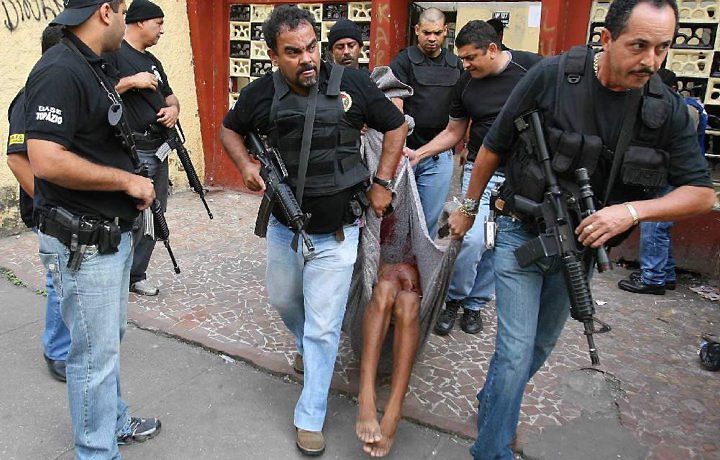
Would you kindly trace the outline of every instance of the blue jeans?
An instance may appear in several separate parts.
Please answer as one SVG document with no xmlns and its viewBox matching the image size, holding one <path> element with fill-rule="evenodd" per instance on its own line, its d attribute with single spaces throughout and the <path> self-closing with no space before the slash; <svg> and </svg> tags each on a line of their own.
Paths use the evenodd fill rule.
<svg viewBox="0 0 720 460">
<path fill-rule="evenodd" d="M 70 345 L 70 333 L 62 318 L 59 299 L 53 285 L 52 273 L 46 270 L 46 303 L 45 326 L 42 337 L 42 341 L 45 355 L 50 359 L 56 361 L 65 361 L 67 356 Z M 36 228 L 32 228 L 33 232 L 38 233 Z"/>
<path fill-rule="evenodd" d="M 96 245 L 88 247 L 79 270 L 74 273 L 67 268 L 69 252 L 66 246 L 55 238 L 39 232 L 39 247 L 40 257 L 47 270 L 52 274 L 53 282 L 58 295 L 63 319 L 70 329 L 71 343 L 66 362 L 67 386 L 71 419 L 73 428 L 76 459 L 120 459 L 115 435 L 127 429 L 129 423 L 128 408 L 120 396 L 119 369 L 120 345 L 126 326 L 129 274 L 132 258 L 132 243 L 130 232 L 123 233 L 117 254 L 98 254 Z"/>
<path fill-rule="evenodd" d="M 414 167 L 414 173 L 418 191 L 429 235 L 431 239 L 436 239 L 438 228 L 438 221 L 448 194 L 453 171 L 452 150 L 448 150 L 435 156 L 423 159 Z"/>
<path fill-rule="evenodd" d="M 493 175 L 486 187 L 480 200 L 480 205 L 472 227 L 464 237 L 461 249 L 455 262 L 453 272 L 448 291 L 447 300 L 461 302 L 464 308 L 477 311 L 493 298 L 494 290 L 493 252 L 485 249 L 485 240 L 484 222 L 489 214 L 490 191 L 499 183 L 505 181 L 503 176 Z M 467 162 L 463 168 L 462 195 L 467 192 L 473 168 L 473 162 Z"/>
<path fill-rule="evenodd" d="M 561 262 L 557 257 L 544 258 L 525 268 L 519 267 L 513 251 L 536 236 L 525 231 L 519 222 L 509 217 L 501 216 L 497 218 L 498 228 L 494 258 L 498 324 L 495 351 L 489 367 L 484 387 L 477 396 L 480 403 L 477 422 L 478 436 L 470 451 L 475 459 L 513 460 L 510 444 L 515 435 L 525 386 L 551 353 L 569 315 L 569 299 Z"/>
<path fill-rule="evenodd" d="M 642 282 L 648 285 L 662 285 L 666 282 L 677 280 L 675 271 L 676 264 L 672 254 L 672 243 L 670 231 L 674 222 L 642 222 L 640 225 L 640 243 L 639 254 Z M 670 192 L 673 188 L 668 186 L 659 192 L 658 196 L 662 196 Z"/>
<path fill-rule="evenodd" d="M 344 226 L 345 241 L 337 242 L 335 234 L 310 234 L 315 248 L 315 258 L 305 262 L 303 254 L 307 249 L 299 243 L 297 252 L 293 252 L 290 246 L 294 233 L 271 216 L 267 233 L 267 270 L 266 279 L 269 302 L 278 310 L 285 325 L 295 337 L 298 352 L 303 355 L 304 367 L 304 382 L 302 392 L 295 409 L 294 422 L 296 427 L 311 431 L 321 431 L 325 420 L 328 394 L 337 354 L 341 327 L 358 248 L 359 228 L 357 224 Z"/>
<path fill-rule="evenodd" d="M 146 238 L 143 234 L 143 214 L 141 213 L 137 218 L 134 224 L 133 229 L 134 254 L 131 268 L 130 283 L 132 284 L 138 282 L 147 278 L 146 271 L 148 266 L 156 243 L 156 239 Z M 159 200 L 163 213 L 166 209 L 169 189 L 169 171 L 168 160 L 161 162 L 156 155 L 156 150 L 138 150 L 138 155 L 142 163 L 146 164 L 148 168 L 148 177 L 152 178 L 157 199 Z"/>
</svg>

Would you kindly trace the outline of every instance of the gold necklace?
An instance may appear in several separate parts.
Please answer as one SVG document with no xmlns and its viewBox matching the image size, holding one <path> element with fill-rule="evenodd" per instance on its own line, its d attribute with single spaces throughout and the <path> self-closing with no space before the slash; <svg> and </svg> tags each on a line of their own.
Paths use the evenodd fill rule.
<svg viewBox="0 0 720 460">
<path fill-rule="evenodd" d="M 594 56 L 593 62 L 593 66 L 594 72 L 596 77 L 598 77 L 599 69 L 599 60 L 602 53 L 602 50 L 601 52 L 597 52 Z"/>
</svg>

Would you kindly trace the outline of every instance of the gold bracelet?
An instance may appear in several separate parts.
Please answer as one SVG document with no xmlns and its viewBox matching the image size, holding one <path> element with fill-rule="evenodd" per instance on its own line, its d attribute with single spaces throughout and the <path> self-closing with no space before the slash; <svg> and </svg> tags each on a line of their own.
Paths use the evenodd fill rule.
<svg viewBox="0 0 720 460">
<path fill-rule="evenodd" d="M 459 213 L 468 218 L 474 218 L 477 214 L 477 212 L 473 212 L 469 210 L 465 207 L 461 205 L 456 209 L 460 212 Z"/>
<path fill-rule="evenodd" d="M 634 226 L 638 224 L 640 219 L 639 220 L 639 215 L 636 210 L 632 205 L 632 204 L 625 202 L 627 203 L 623 203 L 627 210 L 628 210 L 632 217 L 633 221 L 632 225 Z"/>
</svg>

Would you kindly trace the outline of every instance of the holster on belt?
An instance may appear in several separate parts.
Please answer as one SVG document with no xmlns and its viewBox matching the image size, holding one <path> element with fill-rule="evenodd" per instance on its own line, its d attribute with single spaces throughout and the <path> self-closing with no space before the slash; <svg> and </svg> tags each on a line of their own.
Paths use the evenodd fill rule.
<svg viewBox="0 0 720 460">
<path fill-rule="evenodd" d="M 70 255 L 67 267 L 73 271 L 79 270 L 85 252 L 89 246 L 97 246 L 99 254 L 109 254 L 117 252 L 121 237 L 121 229 L 117 222 L 92 217 L 75 215 L 61 207 L 55 207 L 48 210 L 37 210 L 36 217 L 38 228 L 41 232 L 57 239 L 69 249 Z"/>
</svg>

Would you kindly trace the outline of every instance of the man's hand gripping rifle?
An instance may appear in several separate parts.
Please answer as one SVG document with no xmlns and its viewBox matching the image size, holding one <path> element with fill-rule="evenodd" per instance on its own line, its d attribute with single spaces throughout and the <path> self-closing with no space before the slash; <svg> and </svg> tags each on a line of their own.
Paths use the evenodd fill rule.
<svg viewBox="0 0 720 460">
<path fill-rule="evenodd" d="M 178 274 L 181 272 L 174 255 L 169 242 L 169 228 L 159 201 L 156 197 L 150 207 L 150 213 L 145 213 L 143 217 L 146 222 L 151 218 L 154 224 L 149 234 L 146 229 L 146 234 L 158 239 L 162 241 L 170 257 L 175 273 Z M 135 168 L 135 173 L 144 177 L 148 177 L 149 173 L 148 168 L 139 158 L 137 151 L 136 145 L 129 126 L 125 118 L 121 115 L 116 126 L 116 132 L 120 139 L 125 149 L 129 152 Z"/>
<path fill-rule="evenodd" d="M 598 268 L 601 272 L 611 267 L 605 248 L 599 247 L 596 254 L 588 254 L 590 263 L 586 266 L 583 260 L 585 249 L 577 240 L 574 232 L 575 224 L 571 217 L 571 208 L 576 216 L 585 216 L 594 212 L 593 195 L 587 171 L 583 168 L 576 170 L 576 176 L 580 192 L 580 201 L 570 193 L 562 190 L 553 169 L 539 114 L 536 110 L 514 121 L 519 132 L 528 131 L 545 178 L 546 188 L 543 201 L 539 203 L 519 195 L 514 196 L 515 209 L 524 214 L 534 216 L 544 230 L 537 238 L 526 243 L 514 252 L 520 266 L 525 267 L 546 256 L 559 256 L 563 264 L 566 282 L 570 298 L 572 318 L 583 323 L 592 365 L 599 365 L 599 358 L 592 334 L 610 331 L 609 326 L 593 317 L 595 311 L 587 276 L 587 267 L 592 265 L 593 259 L 597 260 Z M 602 327 L 596 330 L 593 322 L 598 322 Z M 580 204 L 584 209 L 580 211 Z"/>
<path fill-rule="evenodd" d="M 265 237 L 269 218 L 274 204 L 279 205 L 289 225 L 295 233 L 291 246 L 293 251 L 297 251 L 299 237 L 301 237 L 307 249 L 304 259 L 309 260 L 314 257 L 315 246 L 305 230 L 307 224 L 311 216 L 307 213 L 303 213 L 289 185 L 285 182 L 288 176 L 287 171 L 276 149 L 266 147 L 256 132 L 251 131 L 245 136 L 248 148 L 260 162 L 260 174 L 264 181 L 266 189 L 259 209 L 254 233 L 261 238 Z"/>
<path fill-rule="evenodd" d="M 200 181 L 191 159 L 189 152 L 184 146 L 185 137 L 179 122 L 174 127 L 166 130 L 167 136 L 166 142 L 170 148 L 176 151 L 188 179 L 189 184 L 193 191 L 199 195 L 210 219 L 213 220 L 213 215 L 209 208 L 205 198 L 206 191 Z"/>
</svg>

